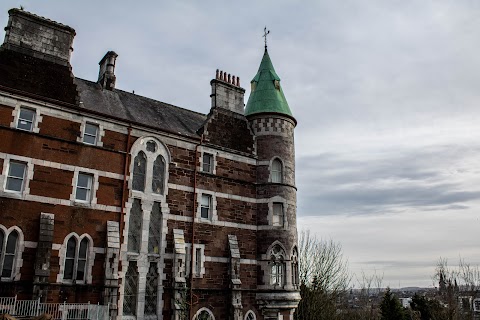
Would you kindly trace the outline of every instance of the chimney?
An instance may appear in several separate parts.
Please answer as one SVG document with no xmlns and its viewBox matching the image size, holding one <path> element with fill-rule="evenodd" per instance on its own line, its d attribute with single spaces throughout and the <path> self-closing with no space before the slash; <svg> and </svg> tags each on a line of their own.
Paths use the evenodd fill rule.
<svg viewBox="0 0 480 320">
<path fill-rule="evenodd" d="M 217 108 L 222 108 L 244 115 L 244 97 L 245 89 L 240 87 L 240 78 L 217 69 L 215 79 L 211 80 L 211 84 L 212 90 L 211 99 L 212 103 L 211 104 L 212 108 L 219 107 Z"/>
<path fill-rule="evenodd" d="M 99 63 L 100 66 L 99 71 L 98 82 L 102 87 L 104 89 L 109 90 L 113 90 L 115 87 L 116 76 L 115 75 L 115 63 L 118 56 L 114 51 L 108 51 Z"/>
<path fill-rule="evenodd" d="M 64 65 L 69 65 L 71 54 L 73 50 L 73 41 L 76 33 L 74 29 L 68 26 L 59 23 L 33 14 L 20 9 L 15 8 L 8 11 L 9 15 L 9 19 L 6 29 L 5 39 L 2 47 L 4 48 L 15 51 L 38 58 Z"/>
</svg>

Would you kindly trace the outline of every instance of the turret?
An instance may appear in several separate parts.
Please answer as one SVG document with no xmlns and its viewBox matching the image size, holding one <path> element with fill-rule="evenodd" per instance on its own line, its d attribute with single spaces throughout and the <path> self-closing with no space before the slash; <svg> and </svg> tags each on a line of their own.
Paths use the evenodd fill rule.
<svg viewBox="0 0 480 320">
<path fill-rule="evenodd" d="M 265 319 L 278 319 L 280 314 L 285 319 L 290 318 L 298 304 L 300 299 L 298 279 L 298 259 L 296 217 L 295 158 L 294 149 L 294 130 L 296 123 L 285 97 L 280 82 L 280 78 L 276 73 L 266 48 L 257 73 L 251 82 L 251 93 L 245 109 L 245 115 L 255 136 L 258 161 L 257 170 L 257 187 L 258 211 L 257 258 L 264 277 L 259 277 L 258 290 L 256 298 Z"/>
</svg>

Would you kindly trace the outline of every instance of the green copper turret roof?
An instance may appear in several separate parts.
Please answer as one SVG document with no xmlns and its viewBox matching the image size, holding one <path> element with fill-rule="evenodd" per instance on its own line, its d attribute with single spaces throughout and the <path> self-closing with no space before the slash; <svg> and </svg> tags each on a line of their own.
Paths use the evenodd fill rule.
<svg viewBox="0 0 480 320">
<path fill-rule="evenodd" d="M 245 110 L 245 116 L 262 113 L 277 113 L 286 115 L 293 118 L 293 116 L 286 100 L 280 84 L 280 79 L 275 71 L 267 50 L 265 50 L 260 66 L 256 75 L 251 82 L 251 91 Z"/>
</svg>

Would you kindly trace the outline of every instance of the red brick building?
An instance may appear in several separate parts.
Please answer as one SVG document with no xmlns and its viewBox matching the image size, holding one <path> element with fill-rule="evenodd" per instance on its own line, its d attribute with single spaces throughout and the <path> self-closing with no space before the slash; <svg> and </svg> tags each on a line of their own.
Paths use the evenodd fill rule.
<svg viewBox="0 0 480 320">
<path fill-rule="evenodd" d="M 296 122 L 291 113 L 266 49 L 258 72 L 252 81 L 252 93 L 244 109 L 244 91 L 237 77 L 218 71 L 212 82 L 212 104 L 208 114 L 202 114 L 120 90 L 115 87 L 115 66 L 117 53 L 110 51 L 101 60 L 98 81 L 78 79 L 72 74 L 70 59 L 75 31 L 70 27 L 18 9 L 11 9 L 0 55 L 0 296 L 17 296 L 25 299 L 38 298 L 46 302 L 86 302 L 110 304 L 112 318 L 137 319 L 291 319 L 300 298 L 298 287 L 294 129 Z"/>
</svg>

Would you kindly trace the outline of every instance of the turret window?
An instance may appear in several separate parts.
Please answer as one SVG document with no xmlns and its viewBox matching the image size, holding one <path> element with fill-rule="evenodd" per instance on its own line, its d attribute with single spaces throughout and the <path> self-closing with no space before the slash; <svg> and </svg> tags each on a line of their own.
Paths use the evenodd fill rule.
<svg viewBox="0 0 480 320">
<path fill-rule="evenodd" d="M 275 159 L 272 161 L 271 170 L 271 182 L 276 183 L 281 183 L 283 182 L 282 175 L 283 177 L 282 163 L 279 159 Z"/>
<path fill-rule="evenodd" d="M 271 249 L 270 255 L 270 260 L 271 258 L 270 267 L 270 285 L 275 286 L 281 287 L 284 285 L 285 273 L 285 261 L 284 263 L 285 252 L 281 246 L 277 244 Z"/>
<path fill-rule="evenodd" d="M 283 226 L 284 224 L 284 214 L 283 203 L 273 203 L 273 218 L 272 222 L 273 226 Z"/>
</svg>

